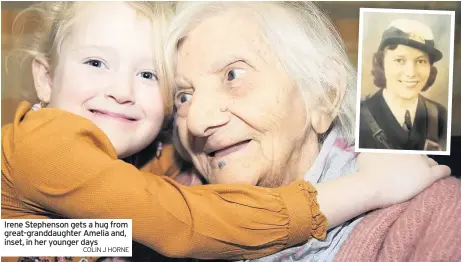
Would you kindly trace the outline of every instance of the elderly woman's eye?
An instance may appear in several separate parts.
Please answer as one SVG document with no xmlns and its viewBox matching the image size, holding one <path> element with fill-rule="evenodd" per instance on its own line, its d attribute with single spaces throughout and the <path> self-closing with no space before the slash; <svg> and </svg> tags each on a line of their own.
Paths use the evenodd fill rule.
<svg viewBox="0 0 461 262">
<path fill-rule="evenodd" d="M 188 101 L 192 98 L 192 95 L 190 94 L 182 94 L 180 97 L 180 102 L 183 103 L 184 103 Z"/>
<path fill-rule="evenodd" d="M 246 70 L 242 69 L 232 69 L 227 72 L 227 81 L 232 81 L 244 74 L 246 73 Z"/>
<path fill-rule="evenodd" d="M 183 104 L 187 102 L 192 99 L 192 94 L 188 93 L 178 93 L 175 97 L 175 105 L 178 107 Z"/>
</svg>

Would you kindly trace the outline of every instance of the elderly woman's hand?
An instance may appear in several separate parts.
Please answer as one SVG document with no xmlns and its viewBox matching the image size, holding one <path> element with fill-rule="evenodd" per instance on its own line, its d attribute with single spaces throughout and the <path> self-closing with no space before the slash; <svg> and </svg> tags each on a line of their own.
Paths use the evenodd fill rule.
<svg viewBox="0 0 461 262">
<path fill-rule="evenodd" d="M 438 165 L 438 163 L 425 155 L 382 154 L 372 153 L 362 153 L 358 156 L 357 167 L 360 175 L 367 179 L 370 185 L 378 189 L 376 197 L 376 207 L 385 207 L 394 204 L 406 201 L 417 195 L 436 181 L 450 175 L 451 171 L 449 167 L 444 165 Z"/>
</svg>

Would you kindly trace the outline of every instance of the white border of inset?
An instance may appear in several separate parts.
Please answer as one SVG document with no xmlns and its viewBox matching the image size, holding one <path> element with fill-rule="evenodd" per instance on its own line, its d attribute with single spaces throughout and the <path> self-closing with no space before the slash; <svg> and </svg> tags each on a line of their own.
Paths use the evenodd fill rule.
<svg viewBox="0 0 461 262">
<path fill-rule="evenodd" d="M 454 53 L 455 19 L 455 11 L 422 10 L 406 9 L 373 8 L 360 8 L 359 27 L 358 53 L 357 84 L 356 118 L 355 133 L 355 152 L 362 152 L 387 153 L 410 154 L 418 154 L 441 155 L 450 155 L 451 143 L 452 110 L 453 75 Z M 365 12 L 372 13 L 393 13 L 412 14 L 447 15 L 451 16 L 449 59 L 448 103 L 447 114 L 447 143 L 445 151 L 406 150 L 386 149 L 373 149 L 359 148 L 360 118 L 361 91 L 362 73 L 362 61 L 363 19 L 363 15 Z"/>
</svg>

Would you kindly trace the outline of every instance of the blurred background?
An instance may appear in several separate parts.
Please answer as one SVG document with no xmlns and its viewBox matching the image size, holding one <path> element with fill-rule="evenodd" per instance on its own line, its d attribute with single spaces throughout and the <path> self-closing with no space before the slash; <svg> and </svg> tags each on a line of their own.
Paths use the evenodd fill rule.
<svg viewBox="0 0 461 262">
<path fill-rule="evenodd" d="M 456 15 L 455 36 L 453 77 L 452 120 L 452 158 L 437 157 L 442 161 L 446 161 L 453 160 L 453 165 L 460 165 L 460 163 L 455 163 L 454 159 L 461 159 L 460 150 L 461 146 L 460 142 L 461 130 L 461 20 L 461 2 L 361 2 L 342 2 L 317 2 L 320 7 L 328 14 L 333 21 L 341 35 L 347 47 L 348 56 L 354 65 L 357 66 L 358 56 L 359 18 L 359 8 L 383 8 L 406 9 L 439 10 L 445 10 L 456 11 Z M 1 82 L 2 86 L 1 90 L 2 94 L 1 109 L 1 124 L 3 125 L 12 121 L 14 110 L 17 104 L 22 99 L 21 94 L 18 90 L 22 84 L 31 85 L 30 75 L 24 72 L 28 71 L 20 71 L 15 67 L 9 67 L 7 73 L 5 65 L 5 57 L 12 49 L 17 36 L 12 34 L 12 25 L 15 17 L 20 11 L 34 3 L 30 1 L 22 2 L 1 2 L 2 52 L 2 73 Z M 26 33 L 31 31 L 31 28 L 23 28 Z M 383 30 L 375 30 L 379 32 Z"/>
</svg>

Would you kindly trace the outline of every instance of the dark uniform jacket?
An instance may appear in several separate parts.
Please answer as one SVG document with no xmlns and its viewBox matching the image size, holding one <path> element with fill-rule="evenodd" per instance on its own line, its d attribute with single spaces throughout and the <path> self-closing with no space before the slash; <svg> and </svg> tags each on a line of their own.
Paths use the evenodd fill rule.
<svg viewBox="0 0 461 262">
<path fill-rule="evenodd" d="M 361 103 L 360 116 L 359 147 L 373 149 L 392 149 L 415 150 L 429 150 L 433 151 L 442 150 L 446 150 L 447 116 L 447 111 L 445 107 L 420 95 L 419 98 L 415 117 L 410 132 L 403 128 L 395 118 L 383 97 L 383 90 L 381 90 Z"/>
</svg>

